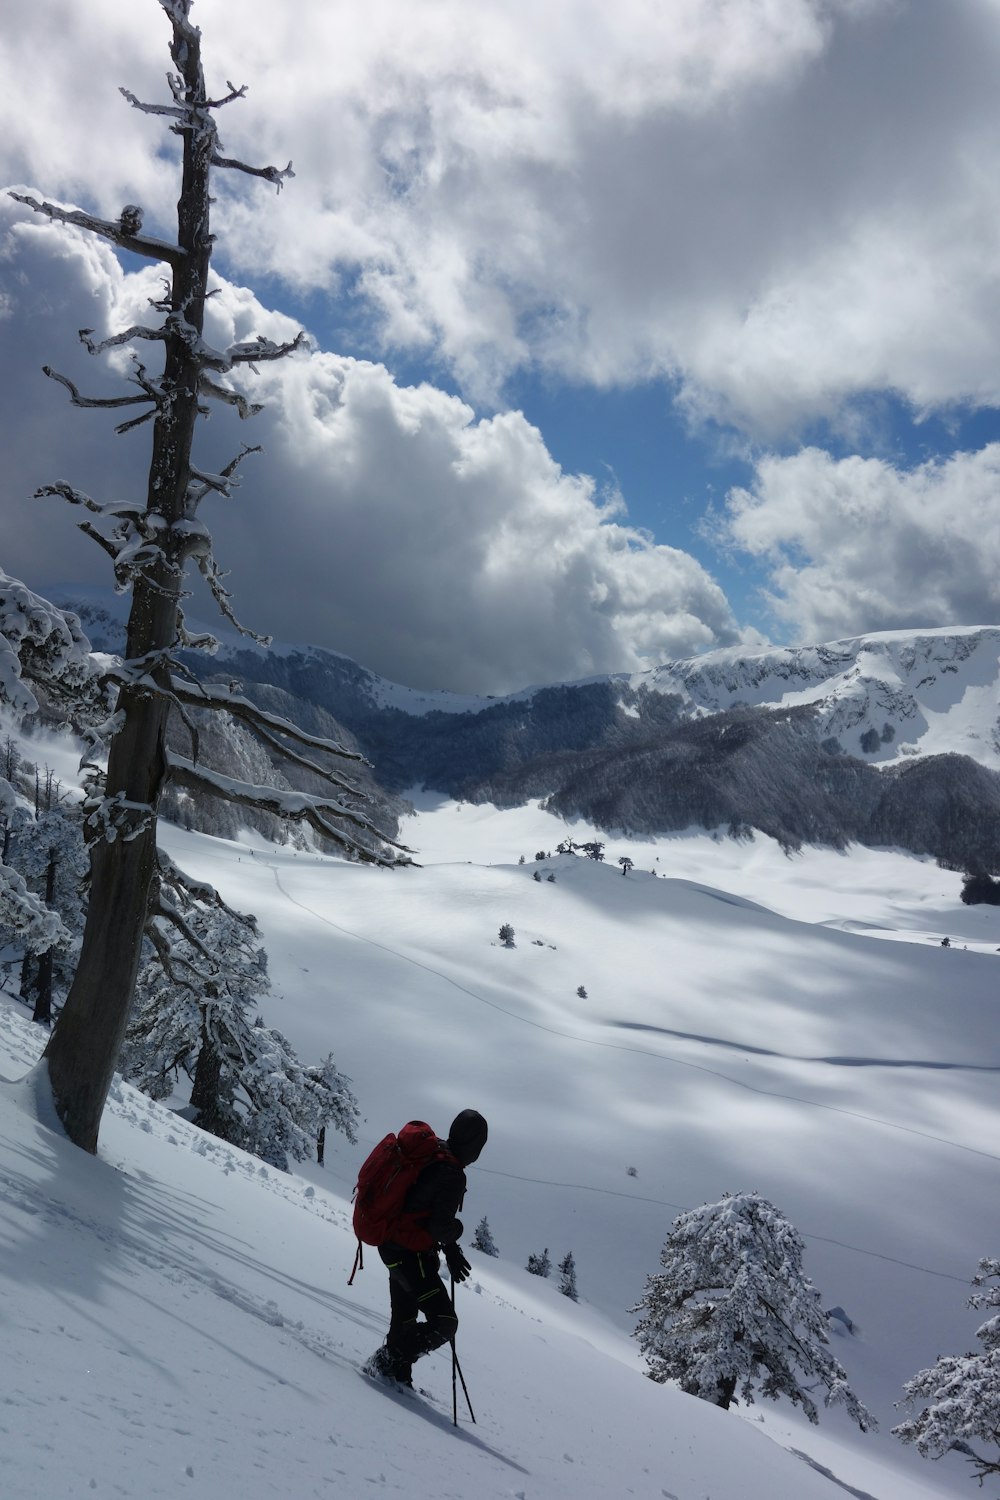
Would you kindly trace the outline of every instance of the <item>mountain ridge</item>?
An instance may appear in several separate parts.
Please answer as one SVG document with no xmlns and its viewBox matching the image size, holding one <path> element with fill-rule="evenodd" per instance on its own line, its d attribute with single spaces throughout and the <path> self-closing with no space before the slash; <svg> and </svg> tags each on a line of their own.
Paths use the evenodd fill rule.
<svg viewBox="0 0 1000 1500">
<path fill-rule="evenodd" d="M 375 783 L 393 799 L 418 785 L 469 801 L 511 806 L 538 799 L 557 816 L 582 816 L 601 828 L 639 834 L 670 832 L 695 824 L 745 836 L 759 829 L 791 848 L 805 843 L 895 845 L 965 869 L 1000 870 L 1000 627 L 980 626 L 871 633 L 810 647 L 775 647 L 748 655 L 732 647 L 650 669 L 535 687 L 497 698 L 420 692 L 389 681 L 341 654 L 317 646 L 264 649 L 226 638 L 214 658 L 186 655 L 185 662 L 202 676 L 240 679 L 249 697 L 311 721 L 320 713 L 328 732 L 340 731 L 373 762 Z M 98 645 L 114 650 L 114 621 L 84 606 L 78 610 Z"/>
</svg>

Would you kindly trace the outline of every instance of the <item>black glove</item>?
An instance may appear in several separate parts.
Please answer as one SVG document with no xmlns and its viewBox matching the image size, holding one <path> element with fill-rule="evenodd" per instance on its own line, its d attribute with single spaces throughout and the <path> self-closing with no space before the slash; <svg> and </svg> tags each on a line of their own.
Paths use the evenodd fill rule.
<svg viewBox="0 0 1000 1500">
<path fill-rule="evenodd" d="M 457 1243 L 450 1243 L 444 1247 L 444 1256 L 452 1279 L 457 1283 L 462 1283 L 470 1274 L 472 1267 Z"/>
</svg>

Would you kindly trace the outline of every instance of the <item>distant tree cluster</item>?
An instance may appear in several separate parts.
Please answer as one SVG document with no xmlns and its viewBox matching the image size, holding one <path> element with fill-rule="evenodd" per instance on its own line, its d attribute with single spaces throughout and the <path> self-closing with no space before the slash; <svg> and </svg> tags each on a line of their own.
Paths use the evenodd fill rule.
<svg viewBox="0 0 1000 1500">
<path fill-rule="evenodd" d="M 596 840 L 578 843 L 566 837 L 557 847 L 557 853 L 564 854 L 580 854 L 599 862 L 604 860 L 605 844 L 601 841 Z"/>
<path fill-rule="evenodd" d="M 1000 873 L 1000 773 L 959 754 L 925 755 L 882 766 L 865 759 L 893 737 L 892 725 L 868 731 L 867 749 L 853 756 L 824 732 L 815 708 L 805 704 L 791 710 L 740 706 L 692 720 L 674 713 L 636 737 L 591 744 L 572 753 L 563 749 L 493 775 L 465 794 L 510 807 L 538 797 L 548 812 L 565 819 L 582 818 L 602 829 L 653 835 L 698 826 L 744 840 L 759 830 L 792 852 L 808 842 L 842 848 L 853 842 L 871 846 L 893 845 L 949 862 L 954 867 Z M 579 852 L 570 839 L 557 852 Z"/>
<path fill-rule="evenodd" d="M 558 1265 L 559 1280 L 557 1290 L 575 1302 L 579 1300 L 575 1262 L 572 1251 L 568 1251 Z M 547 1279 L 551 1275 L 552 1263 L 547 1246 L 541 1254 L 534 1253 L 529 1254 L 525 1269 L 531 1274 Z"/>
</svg>

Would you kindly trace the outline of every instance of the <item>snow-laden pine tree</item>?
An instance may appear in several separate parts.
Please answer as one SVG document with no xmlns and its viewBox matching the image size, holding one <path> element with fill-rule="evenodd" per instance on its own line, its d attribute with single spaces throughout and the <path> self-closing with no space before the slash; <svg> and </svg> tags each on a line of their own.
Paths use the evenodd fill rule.
<svg viewBox="0 0 1000 1500">
<path fill-rule="evenodd" d="M 996 1312 L 975 1332 L 983 1350 L 959 1356 L 941 1356 L 933 1367 L 921 1371 L 904 1386 L 904 1401 L 898 1404 L 918 1409 L 915 1415 L 891 1430 L 903 1442 L 914 1444 L 923 1456 L 936 1459 L 953 1450 L 968 1459 L 981 1485 L 987 1476 L 1000 1474 L 1000 1312 Z M 983 1287 L 989 1282 L 997 1283 L 970 1296 L 969 1307 L 1000 1309 L 1000 1259 L 984 1258 L 979 1264 L 972 1286 Z M 991 1452 L 976 1452 L 972 1443 L 989 1443 Z"/>
<path fill-rule="evenodd" d="M 570 1250 L 560 1262 L 558 1266 L 559 1278 L 558 1289 L 560 1293 L 575 1301 L 579 1299 L 577 1284 L 575 1263 L 573 1255 Z"/>
<path fill-rule="evenodd" d="M 48 807 L 43 805 L 35 817 L 24 819 L 12 843 L 9 857 L 31 888 L 60 919 L 66 934 L 37 956 L 34 966 L 29 964 L 35 998 L 34 1021 L 50 1023 L 55 999 L 65 994 L 71 982 L 78 960 L 87 904 L 86 884 L 89 863 L 83 836 L 82 815 L 78 804 L 56 799 L 49 783 Z M 29 998 L 22 982 L 22 998 Z"/>
<path fill-rule="evenodd" d="M 472 1247 L 491 1257 L 498 1257 L 499 1253 L 492 1236 L 487 1217 L 485 1215 L 476 1227 L 472 1241 Z"/>
<path fill-rule="evenodd" d="M 550 1275 L 551 1267 L 551 1262 L 547 1246 L 540 1255 L 534 1253 L 530 1253 L 525 1267 L 527 1271 L 534 1275 L 546 1278 Z"/>
<path fill-rule="evenodd" d="M 204 338 L 213 238 L 211 227 L 212 173 L 219 170 L 262 178 L 280 189 L 292 168 L 253 167 L 223 155 L 214 116 L 246 93 L 230 85 L 218 98 L 208 92 L 202 68 L 200 31 L 190 21 L 191 0 L 158 0 L 171 28 L 170 102 L 149 104 L 122 90 L 132 107 L 163 119 L 182 145 L 176 236 L 144 232 L 142 207 L 128 203 L 114 221 L 14 192 L 12 197 L 53 222 L 74 226 L 164 267 L 165 295 L 153 305 L 162 322 L 133 326 L 102 340 L 82 329 L 84 346 L 94 355 L 132 345 L 130 393 L 117 398 L 88 398 L 68 378 L 46 368 L 79 407 L 128 408 L 137 413 L 119 424 L 119 434 L 151 421 L 151 458 L 144 502 L 101 502 L 61 479 L 38 493 L 60 496 L 85 515 L 80 527 L 111 558 L 118 590 L 132 592 L 124 659 L 105 673 L 116 693 L 115 711 L 104 727 L 108 745 L 107 771 L 93 782 L 87 809 L 92 889 L 78 970 L 43 1059 L 55 1106 L 71 1140 L 95 1152 L 100 1121 L 123 1038 L 140 963 L 148 898 L 156 867 L 156 821 L 167 781 L 235 803 L 306 821 L 355 858 L 390 863 L 355 788 L 339 774 L 303 757 L 299 746 L 356 762 L 361 757 L 252 705 L 231 688 L 196 682 L 177 660 L 181 649 L 214 649 L 212 638 L 188 633 L 182 608 L 188 570 L 197 567 L 223 615 L 240 631 L 207 528 L 197 512 L 205 497 L 232 494 L 247 445 L 217 474 L 200 469 L 192 456 L 196 426 L 215 402 L 227 405 L 243 420 L 258 412 L 232 383 L 233 371 L 285 356 L 300 344 L 302 336 L 282 346 L 260 337 L 218 350 Z M 190 722 L 191 754 L 182 757 L 166 747 L 167 717 L 193 709 L 221 709 L 245 722 L 271 751 L 315 769 L 335 791 L 327 798 L 277 792 L 208 771 L 199 763 L 196 726 Z M 158 371 L 147 366 L 159 346 L 163 361 Z M 359 828 L 371 842 L 361 844 L 350 830 Z"/>
<path fill-rule="evenodd" d="M 163 1099 L 173 1094 L 180 1073 L 190 1079 L 190 1112 L 195 1124 L 284 1169 L 290 1157 L 301 1161 L 314 1153 L 320 1130 L 331 1124 L 353 1140 L 358 1109 L 348 1081 L 336 1068 L 332 1054 L 317 1066 L 303 1066 L 283 1034 L 264 1025 L 257 1006 L 269 989 L 266 957 L 254 918 L 234 911 L 213 888 L 185 877 L 161 852 L 150 908 L 146 946 L 120 1062 L 123 1075 L 154 1098 Z"/>
<path fill-rule="evenodd" d="M 43 703 L 56 715 L 73 719 L 81 730 L 91 729 L 103 716 L 97 669 L 76 617 L 52 605 L 0 569 L 0 717 L 7 725 L 37 713 Z M 5 944 L 33 954 L 48 952 L 55 944 L 67 944 L 72 937 L 58 914 L 13 864 L 16 846 L 34 816 L 31 804 L 17 780 L 18 756 L 12 739 L 8 734 L 0 779 L 0 822 L 2 826 L 4 858 L 0 862 L 0 930 Z"/>
<path fill-rule="evenodd" d="M 654 1381 L 676 1380 L 683 1390 L 727 1409 L 738 1395 L 750 1404 L 756 1391 L 773 1400 L 785 1395 L 815 1423 L 819 1415 L 810 1390 L 821 1384 L 826 1390 L 824 1404 L 842 1404 L 864 1432 L 875 1428 L 875 1421 L 848 1385 L 845 1371 L 829 1350 L 826 1320 L 813 1285 L 801 1269 L 804 1246 L 801 1236 L 773 1204 L 755 1192 L 743 1192 L 681 1214 L 674 1222 L 661 1253 L 662 1271 L 649 1277 L 643 1298 L 634 1311 L 643 1313 L 635 1331 Z"/>
</svg>

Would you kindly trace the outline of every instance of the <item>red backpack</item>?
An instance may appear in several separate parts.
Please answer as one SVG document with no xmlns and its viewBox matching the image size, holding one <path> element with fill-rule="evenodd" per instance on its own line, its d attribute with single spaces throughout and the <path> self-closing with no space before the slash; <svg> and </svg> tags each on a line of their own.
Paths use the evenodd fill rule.
<svg viewBox="0 0 1000 1500">
<path fill-rule="evenodd" d="M 436 1159 L 455 1160 L 451 1152 L 441 1144 L 432 1128 L 423 1121 L 409 1121 L 398 1134 L 390 1133 L 379 1142 L 362 1165 L 355 1190 L 353 1223 L 358 1242 L 358 1251 L 350 1282 L 359 1267 L 363 1267 L 362 1244 L 378 1247 L 391 1239 L 415 1249 L 429 1248 L 431 1242 L 418 1219 L 406 1213 L 404 1207 L 405 1198 L 424 1167 Z"/>
</svg>

